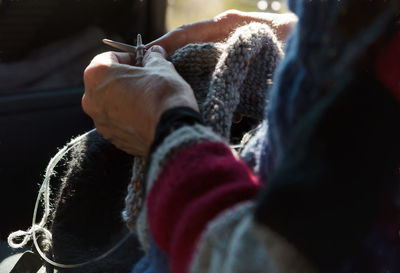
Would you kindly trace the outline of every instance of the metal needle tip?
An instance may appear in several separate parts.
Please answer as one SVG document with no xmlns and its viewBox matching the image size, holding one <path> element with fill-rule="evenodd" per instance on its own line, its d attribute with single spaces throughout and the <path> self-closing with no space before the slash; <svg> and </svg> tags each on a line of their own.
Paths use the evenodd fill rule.
<svg viewBox="0 0 400 273">
<path fill-rule="evenodd" d="M 129 52 L 136 53 L 137 49 L 136 47 L 131 45 L 119 42 L 114 41 L 109 39 L 103 39 L 102 42 L 110 46 L 126 52 Z"/>
<path fill-rule="evenodd" d="M 142 46 L 143 46 L 142 38 L 141 34 L 138 34 L 137 37 L 137 47 Z"/>
<path fill-rule="evenodd" d="M 136 56 L 136 65 L 138 66 L 142 66 L 142 63 L 144 55 L 145 47 L 144 47 L 141 34 L 138 34 L 137 37 L 137 47 Z"/>
</svg>

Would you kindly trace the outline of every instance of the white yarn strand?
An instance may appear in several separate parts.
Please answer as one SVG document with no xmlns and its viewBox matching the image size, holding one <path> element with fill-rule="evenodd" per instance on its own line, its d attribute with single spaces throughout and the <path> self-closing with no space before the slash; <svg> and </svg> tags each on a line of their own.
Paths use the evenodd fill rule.
<svg viewBox="0 0 400 273">
<path fill-rule="evenodd" d="M 45 227 L 48 217 L 50 213 L 50 179 L 53 174 L 54 176 L 54 168 L 63 157 L 73 148 L 80 143 L 82 139 L 90 133 L 96 129 L 94 129 L 75 139 L 68 145 L 59 150 L 57 154 L 52 158 L 46 168 L 45 176 L 41 186 L 37 197 L 33 215 L 32 224 L 31 228 L 26 231 L 21 231 L 21 230 L 11 233 L 8 237 L 8 244 L 13 248 L 21 248 L 25 246 L 32 238 L 32 237 L 36 232 L 41 231 L 45 234 L 46 239 L 51 240 L 51 233 Z M 36 224 L 36 221 L 38 206 L 43 197 L 44 203 L 44 212 L 41 220 L 39 224 Z M 22 237 L 24 237 L 20 243 L 15 242 Z"/>
<path fill-rule="evenodd" d="M 21 230 L 11 233 L 8 237 L 8 243 L 11 248 L 23 248 L 31 240 L 33 240 L 34 245 L 39 255 L 48 263 L 56 267 L 63 268 L 74 268 L 83 266 L 100 260 L 104 258 L 121 246 L 131 235 L 129 233 L 112 248 L 103 254 L 93 259 L 86 262 L 74 264 L 64 264 L 53 261 L 47 257 L 40 247 L 37 240 L 37 233 L 41 233 L 47 242 L 52 242 L 52 233 L 45 227 L 50 213 L 50 179 L 54 174 L 54 169 L 58 163 L 69 151 L 75 147 L 89 134 L 97 130 L 93 129 L 76 138 L 58 152 L 50 161 L 46 169 L 45 176 L 39 191 L 36 201 L 33 214 L 32 225 L 26 232 Z M 39 224 L 36 224 L 36 221 L 39 204 L 43 198 L 44 210 L 42 218 Z M 21 238 L 22 238 L 22 242 L 17 242 Z"/>
</svg>

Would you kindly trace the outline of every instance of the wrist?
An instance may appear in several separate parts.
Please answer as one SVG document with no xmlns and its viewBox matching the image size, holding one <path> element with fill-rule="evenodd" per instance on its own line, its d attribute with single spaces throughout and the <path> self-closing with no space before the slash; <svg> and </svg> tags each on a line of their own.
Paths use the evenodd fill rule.
<svg viewBox="0 0 400 273">
<path fill-rule="evenodd" d="M 149 156 L 160 144 L 167 136 L 181 127 L 189 125 L 203 124 L 202 118 L 199 112 L 190 107 L 183 106 L 171 107 L 173 108 L 168 109 L 162 113 L 155 129 L 155 133 L 154 138 L 150 147 Z"/>
<path fill-rule="evenodd" d="M 196 101 L 194 97 L 192 98 L 188 98 L 185 96 L 175 96 L 169 98 L 165 100 L 164 107 L 160 108 L 162 109 L 160 116 L 165 112 L 171 109 L 180 107 L 184 107 L 189 108 L 196 112 L 199 112 L 199 108 Z"/>
</svg>

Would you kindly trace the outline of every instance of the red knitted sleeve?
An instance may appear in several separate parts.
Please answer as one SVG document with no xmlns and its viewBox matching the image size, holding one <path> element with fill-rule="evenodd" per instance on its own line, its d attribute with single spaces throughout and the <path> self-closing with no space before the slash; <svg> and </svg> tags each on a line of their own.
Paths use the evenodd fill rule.
<svg viewBox="0 0 400 273">
<path fill-rule="evenodd" d="M 250 169 L 240 160 L 236 158 L 225 144 L 216 142 L 204 142 L 206 143 L 195 144 L 182 150 L 169 160 L 154 183 L 147 198 L 148 218 L 151 233 L 155 242 L 170 258 L 170 265 L 173 273 L 187 273 L 190 262 L 201 234 L 209 221 L 222 212 L 240 202 L 253 199 L 262 187 Z"/>
</svg>

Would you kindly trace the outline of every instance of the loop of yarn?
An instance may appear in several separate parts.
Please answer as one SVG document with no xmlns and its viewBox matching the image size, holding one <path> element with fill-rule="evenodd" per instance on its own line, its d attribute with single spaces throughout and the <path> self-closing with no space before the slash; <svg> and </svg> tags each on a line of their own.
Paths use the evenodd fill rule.
<svg viewBox="0 0 400 273">
<path fill-rule="evenodd" d="M 52 233 L 45 227 L 50 213 L 50 178 L 55 174 L 54 169 L 62 158 L 72 149 L 85 139 L 88 135 L 97 130 L 94 129 L 74 139 L 57 153 L 50 161 L 46 169 L 45 176 L 36 200 L 32 222 L 32 226 L 26 231 L 21 230 L 11 233 L 8 237 L 8 243 L 11 248 L 21 248 L 27 245 L 32 239 L 37 252 L 43 260 L 52 265 L 59 268 L 75 268 L 96 262 L 106 257 L 116 250 L 130 237 L 130 233 L 127 234 L 115 245 L 111 249 L 99 256 L 86 262 L 74 264 L 64 264 L 56 262 L 48 258 L 45 253 L 43 253 L 42 248 L 47 248 L 51 247 L 52 241 Z M 44 209 L 42 218 L 39 224 L 36 224 L 37 213 L 39 204 L 43 198 L 43 203 Z M 37 233 L 40 233 L 42 238 L 39 245 L 37 238 Z"/>
<path fill-rule="evenodd" d="M 44 237 L 44 241 L 51 243 L 52 238 L 51 233 L 48 229 L 46 229 L 47 220 L 50 214 L 50 180 L 54 173 L 54 169 L 60 160 L 73 148 L 80 143 L 82 139 L 90 133 L 96 129 L 93 129 L 85 134 L 78 137 L 74 139 L 68 144 L 60 150 L 58 152 L 50 161 L 46 169 L 45 175 L 36 200 L 32 222 L 32 226 L 26 231 L 21 230 L 11 233 L 8 237 L 8 244 L 13 248 L 20 248 L 25 247 L 28 242 L 35 238 L 35 233 L 41 231 Z M 41 200 L 43 200 L 44 209 L 42 218 L 39 224 L 36 223 L 37 213 L 38 207 Z M 23 237 L 20 243 L 17 242 Z"/>
<path fill-rule="evenodd" d="M 20 230 L 12 233 L 8 236 L 8 243 L 10 247 L 15 248 L 21 248 L 25 246 L 31 239 L 33 235 L 33 233 L 37 233 L 42 232 L 44 237 L 51 240 L 52 236 L 51 232 L 45 228 L 39 225 L 34 225 L 26 231 L 24 231 Z M 18 242 L 22 236 L 22 241 L 18 243 Z"/>
</svg>

